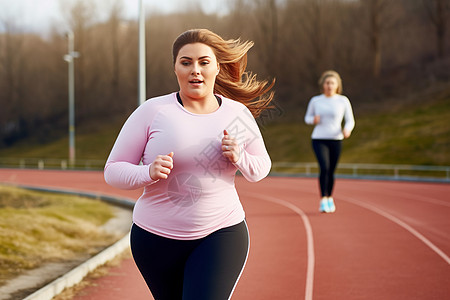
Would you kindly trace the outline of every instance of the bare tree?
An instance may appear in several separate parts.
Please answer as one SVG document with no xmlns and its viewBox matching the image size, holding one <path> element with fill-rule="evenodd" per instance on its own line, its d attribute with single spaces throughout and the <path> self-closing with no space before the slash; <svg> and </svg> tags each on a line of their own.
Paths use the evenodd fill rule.
<svg viewBox="0 0 450 300">
<path fill-rule="evenodd" d="M 368 33 L 370 41 L 371 48 L 373 52 L 373 73 L 374 77 L 378 78 L 380 74 L 381 66 L 381 55 L 382 23 L 382 15 L 385 8 L 385 2 L 382 0 L 366 0 L 369 16 L 369 28 Z"/>
<path fill-rule="evenodd" d="M 436 44 L 437 54 L 440 58 L 444 57 L 445 53 L 445 42 L 446 34 L 448 26 L 448 20 L 450 16 L 450 0 L 422 0 L 423 4 L 425 8 L 429 18 L 433 25 L 435 29 L 436 39 Z"/>
<path fill-rule="evenodd" d="M 279 44 L 278 14 L 278 6 L 275 0 L 257 0 L 255 3 L 255 11 L 256 25 L 254 29 L 256 34 L 256 40 L 259 49 L 261 49 L 260 53 L 267 73 L 271 76 L 276 76 L 278 72 Z"/>
<path fill-rule="evenodd" d="M 0 76 L 1 104 L 0 123 L 3 130 L 2 135 L 7 135 L 21 130 L 22 122 L 23 118 L 21 118 L 20 109 L 23 89 L 22 88 L 24 74 L 23 70 L 24 54 L 23 56 L 24 44 L 24 34 L 18 32 L 14 22 L 3 20 L 2 25 L 5 31 L 1 36 L 0 49 Z"/>
<path fill-rule="evenodd" d="M 248 0 L 232 0 L 227 2 L 229 9 L 230 13 L 228 15 L 225 20 L 227 27 L 228 34 L 235 37 L 238 36 L 248 36 L 248 33 L 251 29 L 252 21 L 249 17 L 249 12 L 251 12 L 253 8 L 252 7 Z"/>
<path fill-rule="evenodd" d="M 360 17 L 367 20 L 366 24 L 364 26 L 364 21 L 360 21 L 369 41 L 370 48 L 372 52 L 372 65 L 373 75 L 376 79 L 380 76 L 382 63 L 383 41 L 387 31 L 391 29 L 398 21 L 400 12 L 399 7 L 400 3 L 395 1 L 387 0 L 361 0 L 361 5 L 362 9 Z"/>
<path fill-rule="evenodd" d="M 111 8 L 110 15 L 108 20 L 110 33 L 110 44 L 112 60 L 111 59 L 112 67 L 112 71 L 111 86 L 115 95 L 119 94 L 120 82 L 120 50 L 119 39 L 121 20 L 121 15 L 122 7 L 121 2 L 115 1 Z"/>
<path fill-rule="evenodd" d="M 125 21 L 122 14 L 123 10 L 122 0 L 113 0 L 109 8 L 109 17 L 103 26 L 100 24 L 93 34 L 100 37 L 97 41 L 96 49 L 102 54 L 97 63 L 105 66 L 105 71 L 101 74 L 105 79 L 104 85 L 107 87 L 102 94 L 107 95 L 102 102 L 101 106 L 107 107 L 116 112 L 125 111 L 128 104 L 127 99 L 133 97 L 134 93 L 130 93 L 127 88 L 129 81 L 133 82 L 133 78 L 126 78 L 128 69 L 136 70 L 137 60 L 133 61 L 127 61 L 126 58 L 130 55 L 130 51 L 136 51 L 137 44 L 136 40 L 135 33 L 132 29 L 132 23 Z M 103 60 L 102 64 L 99 60 Z M 134 100 L 133 104 L 137 103 Z"/>
<path fill-rule="evenodd" d="M 317 89 L 317 78 L 325 69 L 334 68 L 343 75 L 346 90 L 359 95 L 362 102 L 368 97 L 381 97 L 405 82 L 411 85 L 424 78 L 423 73 L 410 71 L 432 69 L 441 73 L 439 78 L 448 79 L 443 59 L 437 64 L 429 59 L 434 49 L 434 35 L 429 34 L 432 27 L 437 36 L 436 51 L 439 56 L 444 56 L 448 50 L 448 36 L 449 0 L 227 0 L 229 15 L 205 14 L 197 1 L 195 6 L 187 5 L 184 11 L 171 14 L 153 13 L 147 15 L 147 96 L 152 97 L 177 89 L 171 55 L 171 47 L 174 39 L 188 28 L 209 28 L 225 38 L 240 38 L 256 42 L 249 56 L 249 69 L 262 77 L 277 78 L 276 95 L 285 108 L 286 114 L 297 112 Z M 137 63 L 138 27 L 135 20 L 124 20 L 121 5 L 123 0 L 109 0 L 104 10 L 108 13 L 106 20 L 98 17 L 98 11 L 91 0 L 74 0 L 65 12 L 68 25 L 75 33 L 75 49 L 81 56 L 75 61 L 77 122 L 88 120 L 90 124 L 103 122 L 102 116 L 122 118 L 124 114 L 132 111 L 137 106 Z M 0 131 L 0 146 L 7 134 L 18 136 L 26 134 L 41 135 L 43 126 L 53 131 L 58 121 L 65 133 L 67 121 L 67 66 L 62 58 L 67 50 L 67 40 L 56 29 L 52 38 L 44 39 L 35 34 L 25 34 L 13 21 L 0 20 Z M 379 80 L 366 80 L 371 74 Z"/>
<path fill-rule="evenodd" d="M 298 13 L 300 20 L 300 34 L 299 38 L 305 53 L 304 59 L 304 67 L 308 72 L 307 76 L 309 83 L 315 85 L 318 77 L 324 70 L 334 67 L 333 58 L 335 50 L 333 46 L 337 37 L 339 25 L 339 17 L 334 10 L 334 1 L 328 0 L 303 0 L 302 5 Z"/>
<path fill-rule="evenodd" d="M 88 69 L 92 68 L 92 64 L 89 63 L 92 58 L 88 53 L 88 50 L 92 45 L 93 40 L 90 35 L 90 31 L 95 22 L 95 7 L 93 3 L 86 0 L 77 0 L 66 14 L 68 13 L 69 26 L 74 33 L 75 39 L 75 51 L 80 52 L 80 57 L 76 59 L 75 63 L 76 75 L 75 73 L 76 89 L 77 107 L 76 111 L 78 115 L 87 113 L 89 109 L 88 107 L 89 99 L 88 90 L 92 89 L 92 83 L 88 79 L 91 74 Z"/>
</svg>

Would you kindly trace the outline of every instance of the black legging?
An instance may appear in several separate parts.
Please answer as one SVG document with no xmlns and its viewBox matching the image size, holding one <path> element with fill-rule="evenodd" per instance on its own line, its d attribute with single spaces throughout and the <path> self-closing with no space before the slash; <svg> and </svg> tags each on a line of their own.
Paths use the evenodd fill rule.
<svg viewBox="0 0 450 300">
<path fill-rule="evenodd" d="M 196 240 L 177 240 L 165 238 L 151 233 L 133 224 L 131 232 L 131 246 L 133 257 L 155 300 L 225 300 L 230 298 L 246 262 L 249 248 L 249 236 L 245 221 L 236 225 L 218 230 L 204 238 Z"/>
<path fill-rule="evenodd" d="M 335 179 L 334 174 L 341 152 L 341 148 L 342 140 L 329 140 L 313 139 L 312 144 L 315 154 L 319 164 L 320 170 L 320 174 L 319 178 L 321 197 L 328 197 L 332 196 L 333 188 Z"/>
</svg>

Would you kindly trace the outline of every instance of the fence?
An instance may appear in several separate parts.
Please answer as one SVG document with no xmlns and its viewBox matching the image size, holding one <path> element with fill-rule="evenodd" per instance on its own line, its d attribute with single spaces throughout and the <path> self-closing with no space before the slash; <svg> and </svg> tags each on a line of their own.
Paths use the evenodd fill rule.
<svg viewBox="0 0 450 300">
<path fill-rule="evenodd" d="M 38 169 L 42 170 L 45 169 L 59 169 L 66 170 L 70 169 L 91 170 L 99 170 L 103 169 L 105 162 L 104 160 L 76 160 L 75 165 L 70 165 L 69 161 L 65 159 L 49 159 L 27 158 L 0 158 L 0 168 L 5 168 Z"/>
<path fill-rule="evenodd" d="M 339 163 L 336 172 L 337 177 L 350 178 L 385 179 L 404 180 L 438 181 L 445 182 L 450 182 L 450 166 L 435 166 L 413 165 L 374 164 L 359 164 Z M 319 171 L 317 163 L 274 162 L 272 168 L 272 173 L 277 174 L 293 174 L 307 176 L 316 176 Z"/>
<path fill-rule="evenodd" d="M 358 164 L 340 163 L 336 171 L 337 177 L 352 178 L 385 179 L 404 180 L 438 181 L 445 182 L 450 182 L 450 166 L 403 165 L 383 164 Z M 68 160 L 62 159 L 12 158 L 0 158 L 0 168 L 44 169 L 81 170 L 102 170 L 105 164 L 105 160 L 77 160 L 74 165 L 70 165 Z M 273 162 L 271 173 L 277 175 L 307 176 L 308 177 L 316 176 L 319 172 L 317 163 L 279 162 Z"/>
</svg>

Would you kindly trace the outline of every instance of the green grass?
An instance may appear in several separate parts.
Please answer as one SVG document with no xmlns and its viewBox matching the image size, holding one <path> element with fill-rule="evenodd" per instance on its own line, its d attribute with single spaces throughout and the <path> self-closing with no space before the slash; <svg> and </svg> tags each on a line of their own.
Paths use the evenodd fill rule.
<svg viewBox="0 0 450 300">
<path fill-rule="evenodd" d="M 115 241 L 116 237 L 102 231 L 99 226 L 103 224 L 113 216 L 111 207 L 100 201 L 81 197 L 24 190 L 14 187 L 0 186 L 0 284 L 26 270 L 38 267 L 46 262 L 61 261 L 69 261 L 81 255 L 92 255 Z"/>
<path fill-rule="evenodd" d="M 116 123 L 90 131 L 84 128 L 78 132 L 76 132 L 75 142 L 76 150 L 76 158 L 81 159 L 106 160 L 121 126 L 121 123 L 117 122 Z M 45 158 L 68 159 L 68 149 L 69 145 L 68 136 L 49 143 L 41 143 L 38 141 L 26 140 L 19 142 L 12 147 L 0 149 L 0 157 L 25 158 Z"/>
<path fill-rule="evenodd" d="M 344 141 L 341 162 L 352 163 L 406 164 L 419 165 L 450 165 L 450 98 L 446 98 L 412 105 L 387 112 L 381 111 L 361 115 L 355 114 L 356 126 L 351 137 Z M 302 116 L 298 122 L 276 124 L 265 128 L 263 132 L 267 147 L 273 161 L 311 162 L 315 161 L 311 145 L 310 137 L 313 127 L 304 124 Z"/>
<path fill-rule="evenodd" d="M 352 162 L 403 164 L 430 165 L 450 165 L 450 128 L 449 124 L 450 116 L 450 98 L 430 102 L 426 102 L 420 105 L 413 105 L 400 111 L 394 111 L 388 113 L 369 115 L 361 118 L 353 138 L 348 140 L 347 149 L 342 161 Z"/>
<path fill-rule="evenodd" d="M 355 110 L 356 126 L 351 138 L 344 141 L 341 162 L 354 163 L 410 164 L 415 165 L 450 165 L 450 95 L 431 97 L 423 97 L 424 101 L 405 104 L 399 102 L 392 106 L 383 103 L 371 111 L 364 110 L 358 115 L 358 103 L 354 100 L 353 105 Z M 300 111 L 296 122 L 284 122 L 280 121 L 264 126 L 263 133 L 268 150 L 273 161 L 315 162 L 311 146 L 310 137 L 313 127 L 304 124 Z M 76 134 L 76 159 L 91 159 L 105 161 L 124 120 L 113 121 L 103 127 L 97 126 L 92 130 L 87 126 L 82 126 Z M 10 148 L 0 149 L 0 157 L 27 158 L 49 158 L 68 159 L 68 139 L 64 138 L 44 145 L 37 142 L 23 142 Z"/>
</svg>

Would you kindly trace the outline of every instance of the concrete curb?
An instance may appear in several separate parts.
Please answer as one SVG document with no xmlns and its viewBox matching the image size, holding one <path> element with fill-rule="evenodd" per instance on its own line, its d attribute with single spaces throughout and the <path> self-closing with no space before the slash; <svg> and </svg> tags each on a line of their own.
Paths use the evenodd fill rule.
<svg viewBox="0 0 450 300">
<path fill-rule="evenodd" d="M 61 292 L 66 288 L 72 287 L 82 281 L 82 280 L 87 274 L 123 252 L 129 247 L 129 238 L 130 232 L 126 236 L 111 246 L 69 272 L 30 295 L 23 299 L 26 300 L 50 300 Z"/>
<path fill-rule="evenodd" d="M 95 256 L 70 271 L 64 275 L 56 279 L 40 289 L 23 299 L 24 300 L 50 300 L 67 288 L 71 287 L 81 282 L 86 275 L 100 266 L 111 260 L 126 250 L 130 245 L 129 241 L 130 237 L 130 233 L 127 233 L 124 237 Z M 68 194 L 92 198 L 107 202 L 112 205 L 120 206 L 129 209 L 133 209 L 135 202 L 129 199 L 102 195 L 93 193 L 64 189 L 41 187 L 22 185 L 13 185 L 15 186 L 30 190 Z"/>
<path fill-rule="evenodd" d="M 109 196 L 98 193 L 80 191 L 76 190 L 55 188 L 51 187 L 40 187 L 28 185 L 15 184 L 1 183 L 5 185 L 18 187 L 29 190 L 36 191 L 56 193 L 66 194 L 70 195 L 88 197 L 88 198 L 97 199 L 101 200 L 113 205 L 119 206 L 124 208 L 133 209 L 134 205 L 135 205 L 135 201 L 122 197 Z"/>
</svg>

